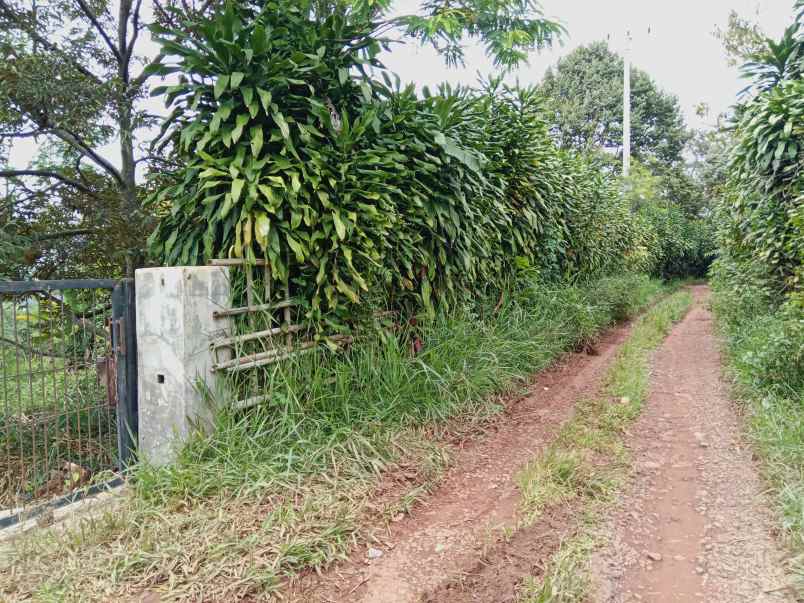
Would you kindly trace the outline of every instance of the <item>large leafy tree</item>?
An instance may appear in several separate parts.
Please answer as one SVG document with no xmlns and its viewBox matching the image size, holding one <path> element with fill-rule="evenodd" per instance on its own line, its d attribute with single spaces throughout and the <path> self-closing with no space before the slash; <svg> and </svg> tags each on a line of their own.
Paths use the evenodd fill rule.
<svg viewBox="0 0 804 603">
<path fill-rule="evenodd" d="M 136 53 L 144 26 L 142 0 L 121 0 L 117 2 L 77 0 L 56 0 L 45 5 L 17 0 L 0 0 L 0 141 L 6 145 L 18 139 L 33 139 L 47 151 L 35 168 L 15 169 L 7 165 L 0 170 L 0 176 L 9 180 L 10 224 L 25 222 L 33 198 L 41 208 L 28 216 L 41 218 L 43 213 L 61 214 L 62 219 L 52 221 L 53 230 L 35 235 L 52 241 L 94 236 L 96 228 L 83 225 L 86 215 L 110 217 L 101 223 L 107 226 L 124 215 L 130 227 L 120 233 L 128 236 L 110 237 L 106 253 L 119 250 L 120 264 L 127 264 L 129 271 L 142 260 L 142 236 L 137 236 L 146 219 L 140 208 L 137 180 L 136 131 L 147 124 L 146 114 L 139 106 L 148 75 Z M 103 148 L 112 143 L 119 148 L 119 156 L 113 160 Z M 40 220 L 34 231 L 50 223 Z M 79 196 L 80 203 L 69 202 Z"/>
<path fill-rule="evenodd" d="M 621 153 L 623 138 L 623 108 L 622 77 L 624 66 L 623 59 L 609 49 L 605 42 L 598 42 L 578 48 L 560 60 L 556 66 L 548 70 L 540 88 L 548 100 L 553 119 L 553 134 L 561 146 L 586 151 L 601 148 L 610 152 Z M 688 137 L 678 101 L 675 97 L 660 90 L 648 74 L 634 67 L 631 74 L 632 84 L 632 151 L 637 158 L 645 160 L 654 159 L 669 163 L 679 160 Z"/>
</svg>

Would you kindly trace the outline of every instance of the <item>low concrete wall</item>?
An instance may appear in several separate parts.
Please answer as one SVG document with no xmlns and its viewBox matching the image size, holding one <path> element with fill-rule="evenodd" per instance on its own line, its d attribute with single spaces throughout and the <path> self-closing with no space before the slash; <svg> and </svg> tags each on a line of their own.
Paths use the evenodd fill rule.
<svg viewBox="0 0 804 603">
<path fill-rule="evenodd" d="M 135 275 L 138 354 L 139 417 L 139 454 L 148 462 L 159 465 L 171 462 L 180 446 L 195 429 L 206 429 L 210 425 L 214 410 L 198 384 L 200 383 L 217 395 L 217 388 L 211 368 L 213 360 L 210 344 L 212 337 L 229 327 L 227 320 L 213 320 L 213 311 L 230 307 L 230 282 L 228 269 L 223 267 L 140 268 Z"/>
</svg>

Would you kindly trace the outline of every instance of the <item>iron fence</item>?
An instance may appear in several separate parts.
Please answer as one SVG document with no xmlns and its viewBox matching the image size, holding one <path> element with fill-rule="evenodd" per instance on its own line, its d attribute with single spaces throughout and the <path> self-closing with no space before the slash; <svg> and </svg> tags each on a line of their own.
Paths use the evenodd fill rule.
<svg viewBox="0 0 804 603">
<path fill-rule="evenodd" d="M 125 348 L 132 345 L 133 327 L 126 333 L 128 301 L 132 299 L 133 288 L 126 281 L 94 280 L 0 282 L 0 476 L 0 515 L 11 515 L 33 505 L 112 478 L 126 462 L 132 448 L 132 432 L 136 431 L 136 407 L 132 410 L 130 368 L 131 355 Z"/>
</svg>

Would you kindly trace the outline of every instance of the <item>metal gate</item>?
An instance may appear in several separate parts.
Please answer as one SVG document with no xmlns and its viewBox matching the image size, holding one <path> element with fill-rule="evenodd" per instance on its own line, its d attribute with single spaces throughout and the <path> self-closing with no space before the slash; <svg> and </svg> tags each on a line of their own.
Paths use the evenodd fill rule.
<svg viewBox="0 0 804 603">
<path fill-rule="evenodd" d="M 34 515 L 36 510 L 66 503 L 89 490 L 96 490 L 118 478 L 130 462 L 136 445 L 137 417 L 136 337 L 133 280 L 86 279 L 79 280 L 0 282 L 0 527 Z"/>
</svg>

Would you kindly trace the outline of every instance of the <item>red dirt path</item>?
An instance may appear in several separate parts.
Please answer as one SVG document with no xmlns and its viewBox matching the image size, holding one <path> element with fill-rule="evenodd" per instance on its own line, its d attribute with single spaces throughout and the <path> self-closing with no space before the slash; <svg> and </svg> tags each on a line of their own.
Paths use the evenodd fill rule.
<svg viewBox="0 0 804 603">
<path fill-rule="evenodd" d="M 569 354 L 559 364 L 537 376 L 528 396 L 509 405 L 500 420 L 481 437 L 468 442 L 454 453 L 455 461 L 444 481 L 410 516 L 391 526 L 390 531 L 382 536 L 383 545 L 374 544 L 383 556 L 369 561 L 365 547 L 357 552 L 349 562 L 336 566 L 321 578 L 313 576 L 296 585 L 289 595 L 292 601 L 398 603 L 426 600 L 442 601 L 445 595 L 430 596 L 482 563 L 485 554 L 498 545 L 502 529 L 515 526 L 519 494 L 513 479 L 519 469 L 546 447 L 572 413 L 575 402 L 582 397 L 593 395 L 616 351 L 628 334 L 628 326 L 620 326 L 609 331 L 597 345 L 597 355 Z M 558 544 L 560 522 L 553 524 L 546 517 L 531 532 L 542 531 Z M 505 596 L 494 600 L 498 602 L 512 598 L 521 572 L 509 572 L 509 579 L 501 582 Z M 543 550 L 546 556 L 552 548 L 546 546 Z M 528 559 L 524 566 L 532 567 Z"/>
</svg>

